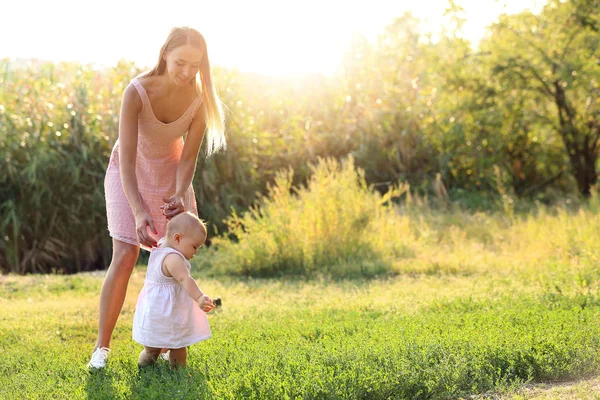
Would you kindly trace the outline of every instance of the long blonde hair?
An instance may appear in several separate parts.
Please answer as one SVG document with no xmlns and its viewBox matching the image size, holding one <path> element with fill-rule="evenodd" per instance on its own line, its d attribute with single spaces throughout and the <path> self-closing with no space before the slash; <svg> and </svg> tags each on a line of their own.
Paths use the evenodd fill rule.
<svg viewBox="0 0 600 400">
<path fill-rule="evenodd" d="M 199 71 L 199 82 L 197 74 L 196 78 L 196 84 L 198 88 L 202 92 L 204 105 L 203 109 L 207 130 L 207 156 L 226 148 L 225 127 L 224 120 L 223 107 L 214 85 L 207 49 L 206 41 L 202 34 L 193 28 L 189 27 L 173 27 L 170 32 L 165 43 L 161 48 L 158 61 L 154 68 L 143 76 L 151 76 L 162 75 L 166 69 L 166 61 L 163 56 L 176 48 L 188 44 L 198 49 L 202 52 L 202 59 Z"/>
</svg>

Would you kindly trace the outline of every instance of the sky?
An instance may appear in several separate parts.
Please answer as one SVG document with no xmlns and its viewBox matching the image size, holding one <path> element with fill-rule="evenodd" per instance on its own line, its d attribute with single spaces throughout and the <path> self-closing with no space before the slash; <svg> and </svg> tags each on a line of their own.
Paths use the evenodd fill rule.
<svg viewBox="0 0 600 400">
<path fill-rule="evenodd" d="M 311 72 L 332 74 L 339 64 L 354 32 L 363 34 L 372 41 L 395 19 L 408 10 L 422 20 L 424 31 L 437 31 L 442 24 L 447 0 L 229 0 L 172 0 L 160 2 L 133 0 L 55 0 L 51 1 L 9 0 L 4 6 L 0 26 L 0 58 L 35 58 L 54 61 L 77 61 L 111 66 L 121 59 L 130 60 L 142 67 L 155 65 L 158 53 L 171 27 L 185 25 L 198 29 L 206 37 L 211 64 L 271 75 L 290 75 Z M 536 13 L 544 4 L 545 0 L 456 0 L 465 10 L 464 36 L 475 43 L 484 35 L 486 26 L 493 22 L 502 13 L 516 13 L 528 8 Z"/>
</svg>

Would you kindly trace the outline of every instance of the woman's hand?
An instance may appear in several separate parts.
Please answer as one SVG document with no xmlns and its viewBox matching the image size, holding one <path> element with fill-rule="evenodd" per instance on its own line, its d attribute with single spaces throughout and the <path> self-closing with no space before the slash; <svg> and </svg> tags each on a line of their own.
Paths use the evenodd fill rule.
<svg viewBox="0 0 600 400">
<path fill-rule="evenodd" d="M 136 229 L 138 240 L 141 244 L 149 248 L 156 247 L 157 244 L 154 238 L 149 234 L 148 229 L 149 228 L 156 234 L 158 233 L 155 227 L 154 222 L 150 214 L 144 211 L 140 211 L 135 215 Z"/>
<path fill-rule="evenodd" d="M 175 195 L 168 198 L 162 198 L 165 204 L 161 207 L 166 218 L 169 219 L 185 211 L 185 207 L 183 197 Z"/>
</svg>

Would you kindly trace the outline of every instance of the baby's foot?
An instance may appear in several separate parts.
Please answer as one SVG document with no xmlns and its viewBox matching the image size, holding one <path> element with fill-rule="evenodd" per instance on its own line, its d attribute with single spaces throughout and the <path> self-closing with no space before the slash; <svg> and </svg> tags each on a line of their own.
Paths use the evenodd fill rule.
<svg viewBox="0 0 600 400">
<path fill-rule="evenodd" d="M 166 352 L 160 354 L 160 358 L 161 358 L 166 361 L 169 361 L 170 351 L 166 351 Z"/>
</svg>

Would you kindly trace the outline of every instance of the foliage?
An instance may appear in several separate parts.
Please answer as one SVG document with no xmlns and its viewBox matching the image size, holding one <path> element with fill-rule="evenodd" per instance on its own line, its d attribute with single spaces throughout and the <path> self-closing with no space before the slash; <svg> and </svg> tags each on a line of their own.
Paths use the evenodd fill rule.
<svg viewBox="0 0 600 400">
<path fill-rule="evenodd" d="M 0 228 L 3 237 L 0 243 L 0 265 L 2 270 L 10 270 L 18 273 L 39 272 L 62 269 L 76 271 L 106 264 L 110 249 L 106 230 L 103 188 L 103 174 L 116 130 L 119 95 L 133 66 L 121 65 L 107 73 L 101 73 L 85 66 L 65 64 L 31 63 L 21 66 L 5 61 L 0 64 L 2 70 L 0 92 Z"/>
<path fill-rule="evenodd" d="M 213 240 L 218 256 L 214 263 L 217 267 L 217 273 L 258 276 L 297 274 L 309 275 L 320 274 L 330 274 L 334 276 L 370 276 L 390 272 L 393 260 L 410 252 L 411 237 L 408 233 L 408 220 L 401 217 L 391 201 L 409 189 L 406 185 L 390 189 L 384 196 L 373 192 L 373 188 L 368 186 L 362 170 L 355 171 L 353 158 L 349 158 L 342 165 L 331 159 L 320 159 L 316 165 L 311 165 L 312 174 L 306 187 L 292 187 L 293 170 L 283 171 L 276 176 L 274 185 L 269 186 L 267 195 L 260 199 L 259 203 L 241 217 L 234 211 L 227 223 L 229 236 L 235 240 L 223 237 Z"/>
<path fill-rule="evenodd" d="M 461 8 L 451 1 L 447 11 L 448 27 L 438 39 L 419 31 L 419 21 L 407 13 L 388 26 L 374 43 L 355 35 L 338 74 L 331 77 L 316 75 L 291 78 L 268 77 L 215 67 L 215 79 L 228 112 L 227 127 L 229 150 L 207 160 L 201 156 L 193 183 L 201 216 L 209 222 L 210 238 L 227 233 L 227 221 L 233 211 L 240 216 L 268 192 L 281 170 L 294 170 L 290 185 L 299 187 L 310 182 L 313 164 L 321 157 L 340 161 L 350 156 L 364 173 L 365 182 L 384 195 L 388 188 L 405 181 L 412 189 L 412 194 L 445 202 L 460 201 L 464 207 L 477 210 L 510 209 L 509 197 L 549 203 L 574 192 L 590 196 L 597 177 L 599 139 L 600 73 L 597 0 L 550 1 L 538 16 L 527 12 L 504 16 L 489 28 L 487 39 L 477 46 L 461 38 Z M 20 62 L 3 60 L 0 69 L 0 270 L 20 273 L 59 270 L 67 272 L 106 266 L 111 250 L 107 233 L 102 181 L 110 150 L 116 138 L 121 93 L 131 78 L 141 71 L 127 62 L 105 69 L 64 63 Z"/>
<path fill-rule="evenodd" d="M 597 52 L 600 47 L 600 38 L 594 26 L 581 19 L 582 8 L 576 1 L 568 2 L 552 0 L 544 8 L 539 16 L 526 12 L 519 15 L 501 18 L 492 28 L 490 37 L 482 46 L 482 51 L 489 51 L 495 77 L 505 90 L 511 90 L 529 101 L 527 109 L 538 128 L 530 133 L 537 141 L 546 139 L 538 136 L 538 132 L 553 132 L 561 141 L 570 164 L 570 169 L 581 193 L 588 196 L 597 179 L 596 165 L 600 151 L 600 60 Z M 588 1 L 586 10 L 590 19 L 598 19 L 600 15 L 600 2 Z"/>
</svg>

